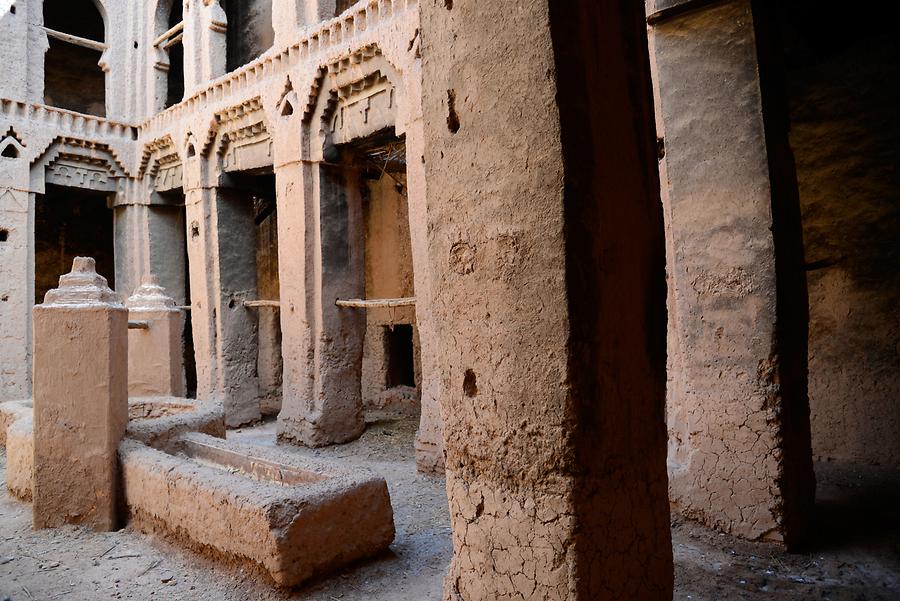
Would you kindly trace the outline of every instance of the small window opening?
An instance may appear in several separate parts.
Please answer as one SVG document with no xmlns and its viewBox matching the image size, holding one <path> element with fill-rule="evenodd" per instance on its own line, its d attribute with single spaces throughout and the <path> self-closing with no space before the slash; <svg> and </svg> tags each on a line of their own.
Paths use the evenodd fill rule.
<svg viewBox="0 0 900 601">
<path fill-rule="evenodd" d="M 0 242 L 7 242 L 9 233 L 8 230 L 4 229 L 0 229 Z"/>
<path fill-rule="evenodd" d="M 5 158 L 14 159 L 19 157 L 19 152 L 17 148 L 16 148 L 14 144 L 9 144 L 1 151 L 0 156 Z"/>
<path fill-rule="evenodd" d="M 224 0 L 223 5 L 226 15 L 227 24 L 226 51 L 226 67 L 228 72 L 234 71 L 260 57 L 274 44 L 274 31 L 272 19 L 272 0 Z"/>
<path fill-rule="evenodd" d="M 391 327 L 385 327 L 385 352 L 387 356 L 387 379 L 386 384 L 387 388 L 401 386 L 416 387 L 415 374 L 413 332 L 413 326 L 409 324 L 402 324 Z"/>
<path fill-rule="evenodd" d="M 336 0 L 335 17 L 340 15 L 356 3 L 359 0 Z"/>
<path fill-rule="evenodd" d="M 48 37 L 49 47 L 45 56 L 44 104 L 87 114 L 105 117 L 106 75 L 100 65 L 101 58 L 107 47 L 105 43 L 105 26 L 103 18 L 92 0 L 69 0 L 65 2 L 44 2 L 44 30 Z"/>
<path fill-rule="evenodd" d="M 184 53 L 183 40 L 184 30 L 183 7 L 181 0 L 174 0 L 168 16 L 162 18 L 167 27 L 154 42 L 155 46 L 164 50 L 168 53 L 169 68 L 167 74 L 167 84 L 165 106 L 167 108 L 181 102 L 185 95 L 184 72 Z"/>
</svg>

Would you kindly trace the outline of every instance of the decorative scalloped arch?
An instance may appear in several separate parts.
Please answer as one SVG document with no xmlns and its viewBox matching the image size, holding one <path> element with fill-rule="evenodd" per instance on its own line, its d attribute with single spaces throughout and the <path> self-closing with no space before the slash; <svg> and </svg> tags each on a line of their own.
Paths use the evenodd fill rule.
<svg viewBox="0 0 900 601">
<path fill-rule="evenodd" d="M 204 144 L 198 151 L 208 157 L 217 156 L 224 158 L 235 146 L 242 148 L 265 143 L 271 144 L 271 128 L 260 96 L 256 96 L 241 103 L 216 113 Z"/>
<path fill-rule="evenodd" d="M 392 94 L 402 93 L 404 88 L 400 71 L 385 57 L 377 44 L 370 44 L 349 54 L 320 66 L 317 71 L 308 93 L 303 115 L 304 126 L 303 141 L 303 151 L 308 158 L 312 150 L 311 146 L 313 138 L 326 139 L 330 122 L 340 104 L 342 96 L 362 88 L 384 77 L 393 88 Z"/>
<path fill-rule="evenodd" d="M 31 162 L 31 181 L 33 189 L 37 191 L 43 191 L 47 177 L 46 171 L 58 163 L 64 162 L 77 166 L 81 166 L 86 171 L 102 175 L 112 180 L 128 177 L 127 171 L 110 146 L 104 143 L 92 142 L 64 136 L 58 136 L 52 143 Z M 82 181 L 80 186 L 78 181 L 73 180 L 73 186 L 94 189 L 89 180 Z"/>
<path fill-rule="evenodd" d="M 155 176 L 158 171 L 161 162 L 167 162 L 167 159 L 174 156 L 180 161 L 180 157 L 177 148 L 171 135 L 167 134 L 148 143 L 143 146 L 140 163 L 137 176 L 142 177 L 145 175 Z"/>
</svg>

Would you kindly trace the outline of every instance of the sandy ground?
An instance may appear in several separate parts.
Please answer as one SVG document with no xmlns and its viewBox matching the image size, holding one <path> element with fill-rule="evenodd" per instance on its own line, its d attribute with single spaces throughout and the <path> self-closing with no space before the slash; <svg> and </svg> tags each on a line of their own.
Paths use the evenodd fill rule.
<svg viewBox="0 0 900 601">
<path fill-rule="evenodd" d="M 370 467 L 383 475 L 389 483 L 397 528 L 397 537 L 388 554 L 296 591 L 279 591 L 255 576 L 230 569 L 161 541 L 126 530 L 98 535 L 75 527 L 33 533 L 30 526 L 30 505 L 10 499 L 4 488 L 0 494 L 0 601 L 139 599 L 143 600 L 380 601 L 440 601 L 441 580 L 451 556 L 449 522 L 442 479 L 416 473 L 412 449 L 415 419 L 372 422 L 363 438 L 351 444 L 321 450 L 297 449 L 298 453 L 333 458 Z M 809 551 L 799 554 L 786 554 L 771 546 L 743 542 L 676 519 L 673 525 L 677 599 L 706 600 L 742 599 L 853 600 L 900 600 L 900 474 L 875 469 L 859 470 L 819 464 L 819 507 Z M 229 433 L 229 437 L 257 444 L 274 444 L 274 423 Z M 5 479 L 5 455 L 0 454 L 0 479 Z"/>
</svg>

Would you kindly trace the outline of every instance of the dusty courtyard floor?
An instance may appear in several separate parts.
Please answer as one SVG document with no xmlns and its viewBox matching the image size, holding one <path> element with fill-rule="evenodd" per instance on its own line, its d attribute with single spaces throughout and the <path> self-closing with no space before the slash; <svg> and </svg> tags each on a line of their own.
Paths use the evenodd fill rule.
<svg viewBox="0 0 900 601">
<path fill-rule="evenodd" d="M 147 538 L 128 530 L 98 535 L 73 527 L 52 531 L 32 532 L 30 506 L 11 499 L 3 487 L 0 496 L 0 599 L 13 601 L 138 599 L 143 600 L 189 600 L 418 601 L 439 601 L 442 578 L 451 555 L 449 523 L 442 479 L 416 473 L 412 449 L 415 420 L 383 420 L 370 425 L 363 439 L 347 445 L 320 450 L 296 449 L 297 453 L 333 458 L 373 468 L 389 482 L 398 534 L 389 554 L 297 591 L 279 591 L 251 575 L 219 565 L 160 540 Z M 709 600 L 748 599 L 860 601 L 900 599 L 900 476 L 879 470 L 844 469 L 826 464 L 817 466 L 820 482 L 814 539 L 807 553 L 787 555 L 767 545 L 742 542 L 687 522 L 675 521 L 673 528 L 676 575 L 676 599 Z M 269 424 L 230 433 L 228 437 L 258 444 L 274 444 L 274 424 Z M 0 452 L 0 480 L 5 480 L 5 455 Z"/>
</svg>

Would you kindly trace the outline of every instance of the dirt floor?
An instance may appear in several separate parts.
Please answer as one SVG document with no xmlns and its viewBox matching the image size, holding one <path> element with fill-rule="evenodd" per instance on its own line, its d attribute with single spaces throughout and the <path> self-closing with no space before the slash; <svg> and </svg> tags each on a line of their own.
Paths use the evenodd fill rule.
<svg viewBox="0 0 900 601">
<path fill-rule="evenodd" d="M 388 479 L 398 535 L 388 554 L 296 591 L 279 591 L 255 576 L 230 569 L 164 542 L 126 530 L 97 535 L 74 527 L 38 532 L 31 531 L 30 505 L 10 499 L 4 487 L 0 493 L 0 601 L 89 600 L 123 599 L 172 600 L 432 601 L 440 600 L 441 581 L 451 555 L 450 529 L 442 479 L 416 473 L 412 449 L 416 421 L 410 418 L 372 422 L 363 438 L 351 444 L 320 450 L 296 449 L 297 453 L 340 459 L 374 469 Z M 819 503 L 810 550 L 800 554 L 785 554 L 770 546 L 743 542 L 676 519 L 673 528 L 676 575 L 676 599 L 709 600 L 739 599 L 846 600 L 900 600 L 900 475 L 873 468 L 862 470 L 819 464 Z M 274 444 L 274 423 L 229 433 L 229 437 L 256 444 Z M 0 479 L 5 479 L 5 455 L 0 452 Z"/>
</svg>

